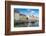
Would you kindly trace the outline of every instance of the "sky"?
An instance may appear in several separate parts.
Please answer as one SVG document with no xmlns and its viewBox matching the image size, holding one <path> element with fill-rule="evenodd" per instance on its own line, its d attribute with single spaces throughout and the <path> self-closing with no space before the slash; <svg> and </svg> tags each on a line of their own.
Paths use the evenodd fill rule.
<svg viewBox="0 0 46 36">
<path fill-rule="evenodd" d="M 27 16 L 29 16 L 34 15 L 38 17 L 39 15 L 39 9 L 29 9 L 25 8 L 27 9 L 23 8 L 14 8 L 14 12 L 15 12 L 26 15 Z"/>
</svg>

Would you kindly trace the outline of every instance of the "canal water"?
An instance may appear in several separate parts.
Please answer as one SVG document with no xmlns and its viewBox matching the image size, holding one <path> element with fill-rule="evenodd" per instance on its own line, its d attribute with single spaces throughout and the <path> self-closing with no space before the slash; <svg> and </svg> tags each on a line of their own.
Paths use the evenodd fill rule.
<svg viewBox="0 0 46 36">
<path fill-rule="evenodd" d="M 39 25 L 39 21 L 38 20 L 33 23 L 30 22 L 26 23 L 15 23 L 14 27 L 38 27 Z"/>
</svg>

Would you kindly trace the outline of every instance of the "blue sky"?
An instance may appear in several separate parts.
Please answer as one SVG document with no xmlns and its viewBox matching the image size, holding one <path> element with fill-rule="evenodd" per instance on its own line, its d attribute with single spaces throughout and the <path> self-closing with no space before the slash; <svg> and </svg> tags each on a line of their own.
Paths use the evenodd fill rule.
<svg viewBox="0 0 46 36">
<path fill-rule="evenodd" d="M 30 16 L 31 15 L 39 16 L 39 9 L 29 9 L 25 8 L 27 9 L 23 8 L 14 8 L 14 12 L 18 12 L 18 13 Z"/>
</svg>

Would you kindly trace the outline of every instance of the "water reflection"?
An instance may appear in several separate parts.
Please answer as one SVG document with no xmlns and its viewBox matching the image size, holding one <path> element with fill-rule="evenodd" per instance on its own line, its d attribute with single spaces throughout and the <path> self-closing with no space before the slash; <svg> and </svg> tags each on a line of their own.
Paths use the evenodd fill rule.
<svg viewBox="0 0 46 36">
<path fill-rule="evenodd" d="M 30 22 L 32 21 L 26 22 L 18 22 L 16 21 L 17 22 L 13 25 L 16 27 L 38 27 L 39 25 L 39 21 L 37 20 L 34 22 Z"/>
</svg>

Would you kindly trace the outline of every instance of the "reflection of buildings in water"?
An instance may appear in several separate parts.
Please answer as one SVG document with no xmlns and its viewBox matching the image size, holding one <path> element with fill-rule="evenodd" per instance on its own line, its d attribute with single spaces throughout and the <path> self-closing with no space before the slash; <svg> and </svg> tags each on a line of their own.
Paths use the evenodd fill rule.
<svg viewBox="0 0 46 36">
<path fill-rule="evenodd" d="M 29 27 L 30 26 L 35 24 L 36 26 L 38 24 L 38 20 L 39 18 L 33 15 L 28 17 L 29 22 L 27 26 Z"/>
<path fill-rule="evenodd" d="M 35 23 L 35 16 L 33 15 L 28 17 L 29 22 L 27 26 L 29 27 L 30 26 Z"/>
<path fill-rule="evenodd" d="M 32 16 L 28 16 L 15 12 L 14 16 L 15 14 L 14 18 L 17 22 L 18 19 L 20 23 L 20 21 L 23 22 L 25 22 L 23 23 L 29 27 L 34 24 L 38 24 L 36 20 L 40 19 L 39 18 L 33 15 Z M 28 23 L 26 23 L 27 20 Z M 36 22 L 35 23 L 35 21 L 36 21 Z"/>
</svg>

